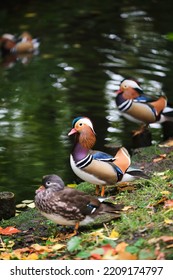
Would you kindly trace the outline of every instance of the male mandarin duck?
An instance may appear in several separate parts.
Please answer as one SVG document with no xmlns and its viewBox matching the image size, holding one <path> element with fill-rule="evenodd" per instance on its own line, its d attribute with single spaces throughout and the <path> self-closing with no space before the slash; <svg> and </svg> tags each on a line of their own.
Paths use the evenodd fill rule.
<svg viewBox="0 0 173 280">
<path fill-rule="evenodd" d="M 30 33 L 26 32 L 23 32 L 20 36 L 16 38 L 14 35 L 10 34 L 3 34 L 0 39 L 0 43 L 2 55 L 6 55 L 10 53 L 31 53 L 37 50 L 39 46 L 39 44 L 38 39 L 33 39 Z"/>
<path fill-rule="evenodd" d="M 71 167 L 74 173 L 83 180 L 96 185 L 96 195 L 100 194 L 99 193 L 99 188 L 101 185 L 101 196 L 104 196 L 105 190 L 105 185 L 113 185 L 121 181 L 130 181 L 136 179 L 138 176 L 143 177 L 144 173 L 140 170 L 138 170 L 131 168 L 128 173 L 131 162 L 130 156 L 127 150 L 123 146 L 119 149 L 115 156 L 113 156 L 104 152 L 93 150 L 91 150 L 94 145 L 96 141 L 95 131 L 94 130 L 93 125 L 90 119 L 86 117 L 78 117 L 73 120 L 72 125 L 73 126 L 71 130 L 68 134 L 69 136 L 75 134 L 75 142 L 73 150 L 70 156 L 70 161 Z"/>
<path fill-rule="evenodd" d="M 138 122 L 141 122 L 147 125 L 151 123 L 169 121 L 169 120 L 173 120 L 173 108 L 167 106 L 167 97 L 162 95 L 154 100 L 151 97 L 144 95 L 143 91 L 141 88 L 135 81 L 126 79 L 121 82 L 119 90 L 115 92 L 116 94 L 116 103 L 118 108 L 125 116 L 131 120 Z"/>
<path fill-rule="evenodd" d="M 35 200 L 35 204 L 36 208 L 40 211 L 42 215 L 51 220 L 57 224 L 61 225 L 74 226 L 74 233 L 70 236 L 77 234 L 79 226 L 87 225 L 96 221 L 103 223 L 120 217 L 121 211 L 123 205 L 119 204 L 115 204 L 103 201 L 101 202 L 96 198 L 84 192 L 65 186 L 63 180 L 57 175 L 52 174 L 50 175 L 43 176 L 42 182 L 42 186 L 36 191 Z"/>
</svg>

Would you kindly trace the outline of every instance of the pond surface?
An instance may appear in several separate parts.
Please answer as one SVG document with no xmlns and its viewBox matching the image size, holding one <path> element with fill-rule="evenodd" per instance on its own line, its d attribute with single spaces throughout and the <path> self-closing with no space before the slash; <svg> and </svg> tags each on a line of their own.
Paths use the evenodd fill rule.
<svg viewBox="0 0 173 280">
<path fill-rule="evenodd" d="M 68 0 L 62 1 L 6 1 L 0 4 L 0 33 L 20 34 L 25 29 L 40 40 L 40 46 L 38 54 L 26 57 L 20 57 L 12 63 L 1 58 L 0 75 L 0 191 L 6 190 L 15 192 L 17 201 L 33 198 L 35 190 L 40 184 L 42 176 L 49 173 L 58 173 L 66 183 L 80 182 L 73 173 L 69 164 L 69 156 L 72 144 L 67 135 L 71 127 L 71 123 L 74 117 L 81 115 L 90 117 L 93 122 L 97 136 L 96 149 L 106 150 L 107 145 L 112 147 L 122 145 L 130 149 L 132 148 L 130 132 L 138 126 L 125 120 L 116 109 L 114 97 L 114 91 L 118 89 L 121 80 L 126 77 L 132 77 L 139 81 L 145 92 L 152 95 L 157 95 L 162 90 L 167 96 L 170 102 L 173 102 L 172 87 L 173 60 L 172 21 L 173 10 L 171 0 L 159 1 L 116 1 L 112 0 L 104 1 L 72 1 Z M 168 137 L 168 129 L 163 127 L 151 128 L 153 141 L 159 142 Z"/>
</svg>

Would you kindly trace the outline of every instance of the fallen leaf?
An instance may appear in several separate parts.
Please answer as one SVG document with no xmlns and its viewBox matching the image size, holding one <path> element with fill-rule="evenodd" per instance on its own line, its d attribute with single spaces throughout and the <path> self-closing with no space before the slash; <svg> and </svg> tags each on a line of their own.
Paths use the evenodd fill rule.
<svg viewBox="0 0 173 280">
<path fill-rule="evenodd" d="M 173 199 L 169 199 L 171 200 L 166 200 L 164 203 L 164 208 L 173 208 Z"/>
<path fill-rule="evenodd" d="M 71 188 L 74 188 L 78 185 L 76 184 L 67 184 L 67 186 Z"/>
<path fill-rule="evenodd" d="M 113 229 L 111 232 L 111 235 L 110 233 L 109 238 L 114 239 L 118 239 L 119 237 L 119 233 Z"/>
<path fill-rule="evenodd" d="M 167 198 L 166 197 L 162 197 L 162 198 L 154 203 L 149 205 L 149 207 L 153 206 L 151 207 L 155 206 L 154 207 L 160 204 L 164 203 Z"/>
<path fill-rule="evenodd" d="M 102 246 L 102 248 L 104 251 L 103 258 L 101 259 L 106 260 L 117 259 L 117 252 L 115 248 L 113 248 L 110 244 L 106 244 L 108 245 Z"/>
<path fill-rule="evenodd" d="M 166 158 L 167 155 L 166 154 L 162 154 L 157 158 L 153 159 L 153 162 L 156 163 Z"/>
<path fill-rule="evenodd" d="M 126 251 L 126 247 L 129 245 L 125 242 L 123 242 L 119 243 L 116 247 L 116 250 L 118 254 L 117 259 L 122 260 L 137 260 L 137 256 L 136 254 L 132 254 Z"/>
<path fill-rule="evenodd" d="M 126 206 L 121 210 L 125 211 L 129 211 L 128 210 L 136 208 L 133 206 Z"/>
<path fill-rule="evenodd" d="M 170 242 L 171 241 L 172 243 L 173 239 L 173 236 L 161 236 L 160 239 L 161 240 L 164 242 Z"/>
<path fill-rule="evenodd" d="M 30 247 L 34 249 L 35 251 L 40 252 L 51 252 L 52 251 L 48 246 L 40 245 L 36 243 L 37 244 L 32 244 Z"/>
<path fill-rule="evenodd" d="M 100 248 L 97 248 L 92 251 L 91 254 L 91 259 L 100 260 L 108 260 L 115 259 L 113 260 L 117 259 L 117 252 L 115 248 L 114 248 L 109 244 L 105 245 Z"/>
<path fill-rule="evenodd" d="M 25 203 L 19 203 L 21 204 L 17 204 L 16 207 L 17 209 L 21 209 L 22 207 L 22 209 L 27 207 L 27 204 Z"/>
<path fill-rule="evenodd" d="M 173 242 L 173 236 L 162 236 L 158 238 L 153 238 L 149 240 L 148 241 L 149 244 L 153 244 L 159 242 L 160 240 L 164 242 Z"/>
<path fill-rule="evenodd" d="M 169 219 L 166 219 L 163 221 L 167 224 L 173 224 L 173 220 Z"/>
<path fill-rule="evenodd" d="M 136 185 L 130 185 L 132 186 L 121 187 L 117 186 L 117 189 L 121 191 L 129 191 L 136 190 Z"/>
<path fill-rule="evenodd" d="M 166 246 L 166 248 L 173 248 L 173 244 Z"/>
<path fill-rule="evenodd" d="M 33 200 L 23 200 L 22 203 L 27 204 L 29 204 L 33 202 Z"/>
<path fill-rule="evenodd" d="M 35 203 L 33 202 L 26 205 L 30 208 L 35 208 Z"/>
<path fill-rule="evenodd" d="M 5 235 L 11 235 L 16 233 L 21 232 L 21 231 L 14 227 L 10 226 L 7 227 L 3 229 L 4 228 L 0 227 L 0 234 Z"/>
<path fill-rule="evenodd" d="M 154 172 L 153 175 L 161 177 L 165 175 L 165 172 Z"/>
<path fill-rule="evenodd" d="M 137 188 L 136 184 L 132 182 L 118 182 L 117 185 L 117 189 L 121 191 L 123 191 L 130 190 L 128 191 L 135 190 Z"/>
<path fill-rule="evenodd" d="M 63 244 L 56 244 L 52 246 L 52 250 L 55 251 L 57 251 L 65 247 L 65 245 Z"/>
<path fill-rule="evenodd" d="M 164 190 L 166 191 L 163 191 L 159 192 L 163 195 L 168 195 L 172 192 L 168 191 Z"/>
<path fill-rule="evenodd" d="M 169 139 L 169 140 L 163 143 L 164 144 L 159 144 L 159 147 L 172 147 L 173 145 L 173 139 Z"/>
<path fill-rule="evenodd" d="M 90 235 L 94 237 L 99 237 L 103 239 L 104 238 L 103 229 L 102 227 L 101 229 L 91 232 Z"/>
<path fill-rule="evenodd" d="M 29 254 L 28 256 L 24 257 L 22 257 L 22 260 L 38 260 L 38 254 L 34 253 Z"/>
</svg>

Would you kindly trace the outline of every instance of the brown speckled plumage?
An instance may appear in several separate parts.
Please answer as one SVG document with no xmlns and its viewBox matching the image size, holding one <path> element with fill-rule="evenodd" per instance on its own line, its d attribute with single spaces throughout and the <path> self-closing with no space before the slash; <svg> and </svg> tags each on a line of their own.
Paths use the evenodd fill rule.
<svg viewBox="0 0 173 280">
<path fill-rule="evenodd" d="M 88 194 L 78 190 L 67 187 L 65 187 L 63 182 L 59 176 L 55 175 L 48 175 L 43 177 L 42 186 L 36 191 L 35 202 L 36 208 L 46 217 L 51 219 L 59 224 L 68 225 L 74 225 L 78 223 L 82 225 L 88 224 L 90 222 L 95 220 L 98 216 L 103 217 L 101 216 L 105 214 L 109 214 L 107 218 L 109 222 L 109 220 L 114 219 L 120 217 L 120 211 L 123 207 L 123 205 L 118 205 L 106 202 L 101 202 L 96 198 Z"/>
</svg>

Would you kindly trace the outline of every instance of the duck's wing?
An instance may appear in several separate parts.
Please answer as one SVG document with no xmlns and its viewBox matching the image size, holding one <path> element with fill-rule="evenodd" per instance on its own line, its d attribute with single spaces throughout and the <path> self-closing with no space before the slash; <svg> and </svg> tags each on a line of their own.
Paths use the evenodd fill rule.
<svg viewBox="0 0 173 280">
<path fill-rule="evenodd" d="M 91 153 L 93 155 L 93 159 L 107 162 L 113 162 L 116 158 L 109 154 L 101 151 L 92 150 Z"/>
</svg>

